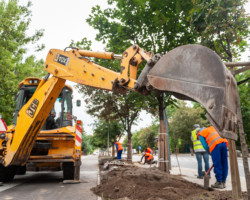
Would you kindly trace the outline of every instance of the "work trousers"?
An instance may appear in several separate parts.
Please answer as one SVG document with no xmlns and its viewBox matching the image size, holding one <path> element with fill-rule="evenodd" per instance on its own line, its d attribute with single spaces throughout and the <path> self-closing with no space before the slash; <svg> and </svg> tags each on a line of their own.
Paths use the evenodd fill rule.
<svg viewBox="0 0 250 200">
<path fill-rule="evenodd" d="M 208 171 L 209 169 L 209 156 L 207 152 L 195 152 L 196 157 L 198 164 L 198 176 L 203 177 L 202 168 L 203 168 L 202 165 L 202 156 L 205 164 L 205 171 Z"/>
<path fill-rule="evenodd" d="M 225 182 L 228 174 L 228 170 L 227 147 L 226 143 L 222 142 L 224 143 L 217 144 L 216 146 L 211 153 L 212 160 L 214 165 L 214 171 L 216 179 L 219 182 Z"/>
<path fill-rule="evenodd" d="M 121 150 L 117 152 L 117 159 L 120 160 L 121 160 L 122 151 L 124 150 Z"/>
</svg>

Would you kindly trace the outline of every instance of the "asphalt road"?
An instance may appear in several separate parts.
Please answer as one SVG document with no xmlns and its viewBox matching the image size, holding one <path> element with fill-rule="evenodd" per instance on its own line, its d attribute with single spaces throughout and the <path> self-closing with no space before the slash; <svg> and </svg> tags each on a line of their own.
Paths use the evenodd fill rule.
<svg viewBox="0 0 250 200">
<path fill-rule="evenodd" d="M 82 156 L 81 177 L 81 184 L 63 184 L 62 172 L 27 172 L 27 174 L 23 176 L 16 176 L 12 183 L 7 183 L 0 187 L 0 199 L 3 200 L 81 200 L 95 200 L 98 198 L 89 189 L 97 185 L 98 177 L 98 163 L 97 156 Z"/>
</svg>

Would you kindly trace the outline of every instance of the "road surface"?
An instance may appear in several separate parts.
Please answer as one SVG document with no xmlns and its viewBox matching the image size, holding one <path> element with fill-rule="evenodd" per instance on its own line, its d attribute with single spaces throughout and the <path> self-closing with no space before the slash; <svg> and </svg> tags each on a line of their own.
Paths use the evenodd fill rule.
<svg viewBox="0 0 250 200">
<path fill-rule="evenodd" d="M 62 172 L 27 172 L 27 174 L 23 176 L 15 176 L 13 183 L 7 183 L 0 187 L 0 199 L 3 200 L 81 200 L 95 200 L 98 198 L 91 192 L 90 188 L 96 186 L 98 181 L 98 174 L 99 170 L 98 165 L 98 160 L 97 156 L 82 156 L 81 177 L 81 184 L 62 184 Z"/>
<path fill-rule="evenodd" d="M 0 199 L 3 200 L 81 200 L 96 200 L 99 198 L 93 194 L 90 189 L 98 184 L 98 175 L 99 171 L 98 164 L 98 155 L 91 155 L 87 156 L 82 156 L 81 177 L 81 184 L 62 184 L 62 172 L 27 172 L 27 174 L 23 176 L 16 176 L 12 183 L 7 183 L 0 187 Z M 178 154 L 178 160 L 179 160 L 182 177 L 190 181 L 203 185 L 203 180 L 196 178 L 197 172 L 197 162 L 195 156 L 191 156 L 190 154 Z M 242 159 L 238 158 L 239 167 L 242 189 L 242 190 L 246 190 L 246 186 L 244 177 L 244 173 Z M 171 159 L 172 167 L 171 174 L 180 174 L 179 168 L 177 163 L 176 156 L 172 154 Z M 227 182 L 227 190 L 231 190 L 230 170 L 229 175 Z M 140 160 L 140 155 L 133 155 L 133 161 L 136 162 Z M 212 172 L 212 177 L 210 183 L 213 183 L 215 180 L 214 174 Z M 142 165 L 145 167 L 150 167 L 147 165 Z M 211 159 L 210 160 L 210 164 L 212 164 Z M 155 156 L 155 157 L 157 161 L 157 156 Z M 123 155 L 124 157 L 127 155 Z"/>
</svg>

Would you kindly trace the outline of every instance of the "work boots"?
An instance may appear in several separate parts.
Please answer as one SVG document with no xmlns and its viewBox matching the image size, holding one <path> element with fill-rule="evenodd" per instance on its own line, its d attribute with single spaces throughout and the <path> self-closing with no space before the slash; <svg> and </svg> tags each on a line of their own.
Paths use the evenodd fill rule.
<svg viewBox="0 0 250 200">
<path fill-rule="evenodd" d="M 224 184 L 221 182 L 216 181 L 214 185 L 213 183 L 211 186 L 213 188 L 224 189 Z"/>
</svg>

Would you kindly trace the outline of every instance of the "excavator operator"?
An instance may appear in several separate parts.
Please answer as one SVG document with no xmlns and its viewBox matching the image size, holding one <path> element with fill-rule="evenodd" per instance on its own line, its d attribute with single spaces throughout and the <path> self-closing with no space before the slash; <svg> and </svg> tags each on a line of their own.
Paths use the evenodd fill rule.
<svg viewBox="0 0 250 200">
<path fill-rule="evenodd" d="M 55 112 L 51 112 L 51 115 L 50 113 L 46 121 L 46 130 L 49 130 L 58 128 L 57 124 L 55 120 Z"/>
</svg>

